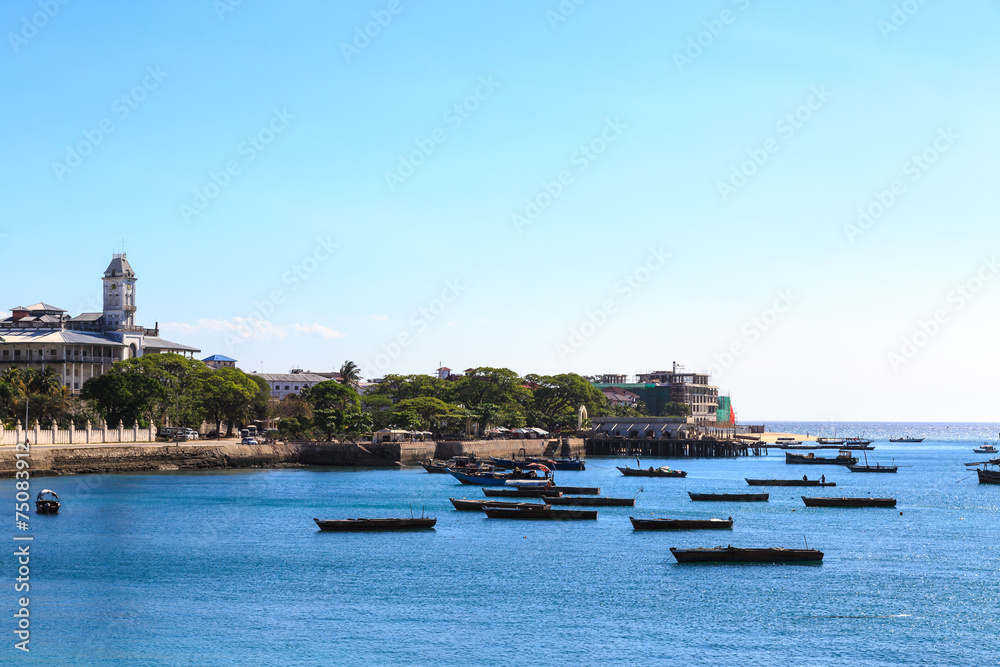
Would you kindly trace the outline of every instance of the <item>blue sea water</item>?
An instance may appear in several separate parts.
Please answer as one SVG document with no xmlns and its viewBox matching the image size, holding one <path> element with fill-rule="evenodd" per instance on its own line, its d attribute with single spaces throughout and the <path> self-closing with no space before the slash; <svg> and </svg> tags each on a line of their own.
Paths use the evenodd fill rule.
<svg viewBox="0 0 1000 667">
<path fill-rule="evenodd" d="M 452 510 L 448 497 L 482 498 L 480 490 L 418 468 L 182 472 L 33 479 L 33 493 L 45 486 L 59 491 L 64 507 L 56 517 L 31 515 L 31 653 L 14 650 L 15 573 L 13 511 L 2 563 L 3 664 L 74 665 L 469 665 L 526 662 L 543 665 L 639 664 L 694 665 L 992 665 L 1000 663 L 997 632 L 1000 627 L 1000 486 L 980 485 L 962 464 L 984 459 L 971 450 L 1000 429 L 997 424 L 949 425 L 905 424 L 885 435 L 928 435 L 920 445 L 877 442 L 868 459 L 901 466 L 897 475 L 851 473 L 837 466 L 787 466 L 782 454 L 734 459 L 643 460 L 643 466 L 664 464 L 690 471 L 686 479 L 624 478 L 615 468 L 622 459 L 590 458 L 585 472 L 558 472 L 559 483 L 600 486 L 605 496 L 638 496 L 635 508 L 600 508 L 598 521 L 510 522 Z M 801 546 L 806 542 L 827 554 L 821 565 L 677 565 L 669 546 Z M 406 533 L 337 534 L 319 532 L 311 519 L 410 515 L 410 508 L 438 518 L 436 530 Z M 686 491 L 748 491 L 743 477 L 795 477 L 825 474 L 835 489 L 771 488 L 768 503 L 694 503 Z M 629 517 L 734 517 L 733 531 L 632 532 Z M 799 498 L 801 494 L 896 496 L 898 509 L 806 509 Z M 874 427 L 842 423 L 839 434 L 876 434 Z M 14 502 L 14 481 L 2 480 L 0 491 Z M 804 433 L 801 423 L 774 423 L 775 428 Z"/>
</svg>

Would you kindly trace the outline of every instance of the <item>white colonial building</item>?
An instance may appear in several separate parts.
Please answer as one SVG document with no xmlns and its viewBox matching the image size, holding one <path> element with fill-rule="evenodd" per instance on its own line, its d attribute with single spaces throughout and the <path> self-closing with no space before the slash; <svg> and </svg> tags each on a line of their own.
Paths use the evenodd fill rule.
<svg viewBox="0 0 1000 667">
<path fill-rule="evenodd" d="M 0 372 L 11 367 L 55 368 L 67 388 L 76 394 L 87 379 L 102 375 L 114 361 L 154 353 L 172 352 L 193 358 L 200 350 L 159 338 L 158 324 L 152 330 L 135 325 L 136 297 L 135 292 L 136 276 L 125 254 L 115 254 L 103 276 L 103 313 L 83 313 L 72 318 L 64 310 L 43 302 L 28 306 L 17 306 L 11 309 L 11 316 L 0 321 Z"/>
</svg>

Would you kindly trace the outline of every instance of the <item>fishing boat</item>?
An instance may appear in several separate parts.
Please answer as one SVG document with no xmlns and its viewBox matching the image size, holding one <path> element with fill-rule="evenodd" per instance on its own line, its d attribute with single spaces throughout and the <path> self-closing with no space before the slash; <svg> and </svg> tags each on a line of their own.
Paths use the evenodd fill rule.
<svg viewBox="0 0 1000 667">
<path fill-rule="evenodd" d="M 896 473 L 898 466 L 883 466 L 879 464 L 870 465 L 866 463 L 865 465 L 850 465 L 846 467 L 852 472 L 867 473 Z"/>
<path fill-rule="evenodd" d="M 534 470 L 523 471 L 516 469 L 509 473 L 501 473 L 492 471 L 470 472 L 465 472 L 449 469 L 449 473 L 463 484 L 486 486 L 502 486 L 507 485 L 508 481 L 528 480 L 535 481 L 552 480 L 548 472 L 540 478 Z"/>
<path fill-rule="evenodd" d="M 846 437 L 845 440 L 845 448 L 849 447 L 853 449 L 857 446 L 864 446 L 871 445 L 872 441 L 868 439 L 861 437 Z"/>
<path fill-rule="evenodd" d="M 814 479 L 810 480 L 805 477 L 801 479 L 755 479 L 745 478 L 745 481 L 751 486 L 790 486 L 829 487 L 837 486 L 835 482 L 825 482 L 825 475 L 820 479 Z"/>
<path fill-rule="evenodd" d="M 727 519 L 639 519 L 629 516 L 634 530 L 681 530 L 704 529 L 731 529 L 733 524 L 732 516 Z"/>
<path fill-rule="evenodd" d="M 488 471 L 493 469 L 492 465 L 482 462 L 473 455 L 471 456 L 457 456 L 447 461 L 442 461 L 433 459 L 426 461 L 421 461 L 420 464 L 428 473 L 445 474 L 452 470 L 458 470 L 464 472 L 475 472 Z"/>
<path fill-rule="evenodd" d="M 845 438 L 839 438 L 819 437 L 817 439 L 817 443 L 823 445 L 841 445 L 845 444 Z"/>
<path fill-rule="evenodd" d="M 546 498 L 545 502 L 552 505 L 587 506 L 635 506 L 635 498 L 590 497 L 563 496 L 556 498 Z"/>
<path fill-rule="evenodd" d="M 989 453 L 996 453 L 998 452 L 997 448 L 993 445 L 988 443 L 984 443 L 982 447 L 975 448 L 973 452 L 982 454 Z"/>
<path fill-rule="evenodd" d="M 424 529 L 433 528 L 436 523 L 436 518 L 365 518 L 334 520 L 326 520 L 314 519 L 321 531 L 338 532 L 365 532 L 403 530 Z"/>
<path fill-rule="evenodd" d="M 807 507 L 835 507 L 846 508 L 869 507 L 896 507 L 896 498 L 850 497 L 809 497 L 801 496 L 802 500 Z"/>
<path fill-rule="evenodd" d="M 780 437 L 775 439 L 774 446 L 781 448 L 786 448 L 790 446 L 795 446 L 803 444 L 802 441 L 796 439 L 791 437 Z"/>
<path fill-rule="evenodd" d="M 875 447 L 869 443 L 859 443 L 855 444 L 845 444 L 835 448 L 843 450 L 854 451 L 863 450 L 870 451 L 875 449 Z M 825 446 L 821 448 L 826 448 L 833 449 L 833 446 L 827 447 Z"/>
<path fill-rule="evenodd" d="M 731 546 L 725 547 L 686 549 L 669 548 L 671 552 L 679 563 L 776 563 L 799 562 L 821 562 L 824 556 L 823 552 L 812 549 L 758 548 L 739 548 Z"/>
<path fill-rule="evenodd" d="M 849 451 L 841 450 L 835 458 L 827 457 L 817 457 L 814 453 L 800 454 L 789 452 L 785 452 L 786 460 L 786 464 L 817 464 L 840 465 L 853 465 L 857 463 L 858 459 L 851 455 Z"/>
<path fill-rule="evenodd" d="M 48 489 L 44 489 L 38 493 L 35 501 L 36 507 L 36 513 L 41 514 L 57 514 L 61 506 L 58 500 L 58 495 L 53 491 Z"/>
<path fill-rule="evenodd" d="M 978 480 L 980 484 L 1000 484 L 1000 457 L 986 462 L 972 463 L 965 465 L 981 465 L 982 468 L 977 469 Z M 997 466 L 998 470 L 990 470 L 989 465 Z"/>
<path fill-rule="evenodd" d="M 647 469 L 634 469 L 627 467 L 616 467 L 624 476 L 649 477 L 670 477 L 681 478 L 686 477 L 687 471 L 676 470 L 666 467 L 660 467 L 656 468 L 650 467 Z"/>
<path fill-rule="evenodd" d="M 545 508 L 548 507 L 547 500 L 546 504 L 519 502 L 500 501 L 484 499 L 480 500 L 470 499 L 462 499 L 448 498 L 457 511 L 479 511 L 487 507 L 491 508 L 514 509 L 525 507 Z"/>
<path fill-rule="evenodd" d="M 734 494 L 718 493 L 720 494 L 706 493 L 697 493 L 687 492 L 692 501 L 768 501 L 769 493 Z"/>
<path fill-rule="evenodd" d="M 558 471 L 581 471 L 585 470 L 585 462 L 579 458 L 569 459 L 517 458 L 506 459 L 491 457 L 489 460 L 492 465 L 500 469 L 513 469 L 519 467 L 523 468 L 532 463 L 540 463 L 545 465 L 551 469 Z"/>
<path fill-rule="evenodd" d="M 896 443 L 917 443 L 922 442 L 925 438 L 915 438 L 906 436 L 908 437 L 895 438 L 891 438 L 889 442 Z"/>
<path fill-rule="evenodd" d="M 870 465 L 867 459 L 867 454 L 865 454 L 865 465 L 851 465 L 847 466 L 851 472 L 872 473 L 897 473 L 897 466 L 881 466 L 880 464 Z"/>
<path fill-rule="evenodd" d="M 594 510 L 535 509 L 529 509 L 523 508 L 517 509 L 483 508 L 488 518 L 494 519 L 551 520 L 596 520 L 598 512 Z"/>
<path fill-rule="evenodd" d="M 530 489 L 513 487 L 509 488 L 483 487 L 483 492 L 485 496 L 490 497 L 527 498 L 543 498 L 558 497 L 562 496 L 562 492 L 550 488 Z"/>
</svg>

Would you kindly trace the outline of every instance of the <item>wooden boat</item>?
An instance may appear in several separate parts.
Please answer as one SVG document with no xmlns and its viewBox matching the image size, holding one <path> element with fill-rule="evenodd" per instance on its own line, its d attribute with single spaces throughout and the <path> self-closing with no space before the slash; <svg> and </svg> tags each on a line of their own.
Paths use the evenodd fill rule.
<svg viewBox="0 0 1000 667">
<path fill-rule="evenodd" d="M 854 448 L 854 446 L 863 445 L 863 446 L 872 444 L 871 440 L 860 437 L 849 437 L 845 439 L 845 445 Z"/>
<path fill-rule="evenodd" d="M 745 478 L 745 481 L 751 486 L 785 486 L 789 487 L 798 486 L 821 487 L 831 487 L 836 486 L 836 482 L 825 482 L 825 479 L 780 479 L 755 479 Z"/>
<path fill-rule="evenodd" d="M 679 563 L 708 563 L 712 562 L 731 563 L 775 563 L 798 562 L 821 562 L 824 556 L 823 552 L 814 549 L 754 548 L 740 548 L 730 546 L 724 547 L 689 549 L 670 548 L 671 552 Z"/>
<path fill-rule="evenodd" d="M 41 514 L 57 514 L 61 506 L 58 500 L 58 496 L 55 492 L 48 489 L 44 489 L 38 493 L 35 501 L 36 507 L 36 513 Z"/>
<path fill-rule="evenodd" d="M 670 477 L 681 478 L 686 477 L 687 472 L 679 470 L 674 470 L 668 467 L 663 467 L 655 468 L 651 467 L 647 469 L 634 469 L 627 467 L 616 467 L 624 476 L 649 477 Z"/>
<path fill-rule="evenodd" d="M 580 497 L 564 496 L 557 498 L 549 498 L 545 499 L 546 503 L 553 505 L 586 506 L 634 506 L 635 502 L 635 498 L 588 497 Z"/>
<path fill-rule="evenodd" d="M 506 469 L 523 468 L 533 463 L 539 463 L 545 465 L 552 470 L 561 471 L 581 471 L 585 470 L 585 462 L 579 458 L 573 459 L 557 459 L 527 458 L 521 459 L 517 458 L 505 459 L 491 457 L 489 460 L 492 465 L 500 469 Z"/>
<path fill-rule="evenodd" d="M 514 509 L 525 507 L 548 508 L 547 500 L 546 504 L 519 502 L 500 501 L 484 499 L 480 500 L 471 499 L 462 499 L 448 498 L 457 511 L 479 511 L 487 507 L 493 508 Z"/>
<path fill-rule="evenodd" d="M 1000 458 L 983 462 L 966 464 L 967 465 L 981 465 L 982 468 L 977 469 L 978 480 L 980 484 L 1000 484 Z M 989 465 L 998 466 L 998 470 L 990 470 Z"/>
<path fill-rule="evenodd" d="M 896 498 L 846 497 L 808 497 L 802 496 L 802 500 L 807 507 L 838 507 L 845 508 L 868 507 L 896 507 Z"/>
<path fill-rule="evenodd" d="M 443 474 L 447 473 L 451 470 L 458 470 L 464 472 L 479 472 L 492 470 L 493 466 L 479 460 L 473 455 L 467 456 L 456 456 L 447 461 L 443 461 L 432 459 L 428 461 L 421 461 L 420 464 L 429 473 Z"/>
<path fill-rule="evenodd" d="M 599 495 L 601 490 L 600 487 L 581 487 L 569 486 L 555 485 L 553 486 L 547 487 L 549 490 L 558 491 L 563 494 L 586 495 Z"/>
<path fill-rule="evenodd" d="M 973 452 L 983 454 L 990 453 L 996 453 L 998 452 L 997 448 L 993 445 L 984 443 L 982 447 L 975 448 Z"/>
<path fill-rule="evenodd" d="M 871 465 L 867 464 L 865 465 L 853 465 L 847 466 L 851 472 L 872 473 L 896 473 L 898 466 L 883 466 L 879 464 Z"/>
<path fill-rule="evenodd" d="M 839 451 L 836 458 L 824 457 L 818 457 L 813 453 L 801 454 L 786 452 L 786 464 L 816 464 L 839 465 L 855 465 L 859 460 L 847 451 Z"/>
<path fill-rule="evenodd" d="M 537 476 L 534 470 L 528 471 L 514 471 L 510 473 L 499 473 L 490 471 L 474 472 L 462 472 L 457 470 L 449 469 L 448 472 L 463 484 L 471 485 L 490 486 L 502 486 L 507 485 L 509 481 L 521 480 L 542 481 L 547 478 Z"/>
<path fill-rule="evenodd" d="M 891 438 L 889 442 L 896 443 L 917 443 L 922 442 L 925 438 L 902 437 L 900 438 Z"/>
<path fill-rule="evenodd" d="M 877 463 L 871 466 L 867 460 L 867 455 L 865 452 L 865 465 L 851 465 L 847 466 L 851 472 L 872 473 L 897 473 L 897 466 L 882 466 Z"/>
<path fill-rule="evenodd" d="M 693 492 L 687 492 L 692 501 L 768 501 L 769 493 L 733 494 L 692 493 Z"/>
<path fill-rule="evenodd" d="M 538 520 L 544 519 L 553 520 L 596 520 L 598 512 L 594 510 L 535 509 L 498 509 L 484 508 L 487 517 L 498 519 L 515 519 Z"/>
<path fill-rule="evenodd" d="M 515 487 L 507 488 L 483 487 L 484 495 L 488 497 L 538 498 L 543 498 L 558 497 L 562 496 L 562 492 L 553 490 L 551 488 L 539 489 L 519 489 Z"/>
<path fill-rule="evenodd" d="M 733 518 L 723 519 L 638 519 L 629 517 L 634 530 L 681 530 L 704 529 L 731 529 L 733 524 Z"/>
<path fill-rule="evenodd" d="M 433 528 L 436 523 L 436 519 L 430 518 L 376 518 L 372 519 L 366 518 L 335 520 L 322 520 L 314 518 L 321 531 L 344 532 L 363 532 L 422 529 Z"/>
<path fill-rule="evenodd" d="M 817 439 L 817 443 L 823 445 L 841 445 L 845 444 L 845 438 L 839 438 L 819 437 Z"/>
<path fill-rule="evenodd" d="M 803 444 L 802 441 L 789 437 L 778 437 L 773 444 L 773 445 L 779 448 L 786 448 L 790 446 L 794 446 Z"/>
</svg>

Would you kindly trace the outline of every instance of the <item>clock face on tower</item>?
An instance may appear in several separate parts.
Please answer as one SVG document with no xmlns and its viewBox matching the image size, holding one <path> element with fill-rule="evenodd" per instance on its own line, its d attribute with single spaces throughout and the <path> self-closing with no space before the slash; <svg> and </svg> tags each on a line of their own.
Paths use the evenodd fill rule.
<svg viewBox="0 0 1000 667">
<path fill-rule="evenodd" d="M 111 285 L 111 289 L 113 290 L 117 289 L 117 285 L 116 283 L 112 283 Z"/>
</svg>

